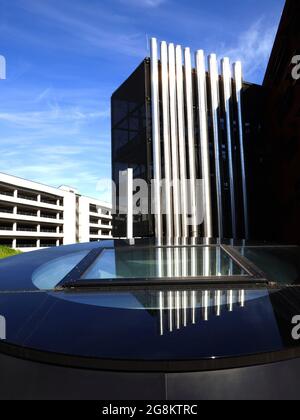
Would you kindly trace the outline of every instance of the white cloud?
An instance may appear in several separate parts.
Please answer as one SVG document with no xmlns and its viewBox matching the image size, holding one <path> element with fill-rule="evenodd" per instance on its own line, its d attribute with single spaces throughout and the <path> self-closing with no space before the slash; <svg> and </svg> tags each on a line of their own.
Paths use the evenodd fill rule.
<svg viewBox="0 0 300 420">
<path fill-rule="evenodd" d="M 227 49 L 223 47 L 221 54 L 223 56 L 228 56 L 233 61 L 241 60 L 244 68 L 244 77 L 252 80 L 254 79 L 261 78 L 261 74 L 264 74 L 273 45 L 276 32 L 276 26 L 271 26 L 265 25 L 264 19 L 261 18 L 253 24 L 252 24 L 250 28 L 239 36 L 237 41 L 237 45 Z"/>
<path fill-rule="evenodd" d="M 58 109 L 47 111 L 41 111 L 10 113 L 0 113 L 0 121 L 11 123 L 15 125 L 22 126 L 26 128 L 34 129 L 41 128 L 46 128 L 53 125 L 55 123 L 60 122 L 64 124 L 83 122 L 90 119 L 94 119 L 105 118 L 109 117 L 109 111 L 97 112 L 84 112 L 79 109 L 69 109 L 66 108 L 62 109 Z"/>
<path fill-rule="evenodd" d="M 99 145 L 92 148 L 83 146 L 79 142 L 76 146 L 62 147 L 56 144 L 31 148 L 31 156 L 27 158 L 23 158 L 28 153 L 29 147 L 16 146 L 15 151 L 11 152 L 8 148 L 2 148 L 1 154 L 3 158 L 0 167 L 0 171 L 6 173 L 56 187 L 63 184 L 74 187 L 84 194 L 110 201 L 110 197 L 101 197 L 97 191 L 96 187 L 98 182 L 102 177 L 106 178 L 110 172 L 110 156 L 106 152 L 104 146 L 99 139 Z"/>
<path fill-rule="evenodd" d="M 73 186 L 84 194 L 108 200 L 110 197 L 100 197 L 95 188 L 99 179 L 110 175 L 110 145 L 105 133 L 109 124 L 109 104 L 102 90 L 81 88 L 77 89 L 57 88 L 37 88 L 29 86 L 25 89 L 12 89 L 7 96 L 7 100 L 0 106 L 1 146 L 1 158 L 0 171 L 46 184 L 57 186 L 64 184 Z"/>
<path fill-rule="evenodd" d="M 66 10 L 63 5 L 54 7 L 48 2 L 38 2 L 35 0 L 21 0 L 21 5 L 26 11 L 36 15 L 47 24 L 55 25 L 59 30 L 69 34 L 71 37 L 68 43 L 68 49 L 73 49 L 87 52 L 89 51 L 95 53 L 100 49 L 112 51 L 132 57 L 136 57 L 143 58 L 146 53 L 146 46 L 144 36 L 142 32 L 131 30 L 134 26 L 132 21 L 128 18 L 112 13 L 106 13 L 102 7 L 95 9 L 92 14 L 90 9 L 76 4 L 72 5 L 71 12 L 69 8 Z M 141 4 L 150 7 L 155 7 L 165 0 L 126 0 L 126 3 L 131 2 L 135 5 Z M 67 45 L 54 43 L 52 47 L 65 49 Z M 10 33 L 13 37 L 13 28 L 6 28 L 6 32 Z"/>
<path fill-rule="evenodd" d="M 122 3 L 135 5 L 136 6 L 147 7 L 154 8 L 158 7 L 167 1 L 165 0 L 121 0 Z"/>
</svg>

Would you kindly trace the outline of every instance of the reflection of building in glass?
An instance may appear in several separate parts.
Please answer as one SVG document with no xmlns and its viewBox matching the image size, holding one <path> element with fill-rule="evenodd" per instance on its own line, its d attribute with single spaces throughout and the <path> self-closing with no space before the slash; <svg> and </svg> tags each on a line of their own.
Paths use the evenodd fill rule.
<svg viewBox="0 0 300 420">
<path fill-rule="evenodd" d="M 99 278 L 103 278 L 103 276 L 121 278 L 138 278 L 142 279 L 155 278 L 159 279 L 164 278 L 181 278 L 185 279 L 192 278 L 202 278 L 219 277 L 223 276 L 230 277 L 235 276 L 242 277 L 247 274 L 221 247 L 183 247 L 145 248 L 144 247 L 132 249 L 118 249 L 111 251 L 105 251 L 101 254 L 99 259 L 93 266 L 93 271 L 98 270 L 94 277 Z M 89 272 L 85 275 L 91 278 Z"/>
<path fill-rule="evenodd" d="M 208 321 L 213 317 L 221 317 L 224 311 L 233 312 L 237 304 L 240 308 L 245 308 L 246 294 L 245 290 L 208 290 L 206 291 L 187 291 L 159 292 L 157 298 L 159 308 L 160 322 L 160 334 L 163 335 L 167 332 L 172 332 L 188 326 L 189 325 L 194 325 L 200 321 Z"/>
</svg>

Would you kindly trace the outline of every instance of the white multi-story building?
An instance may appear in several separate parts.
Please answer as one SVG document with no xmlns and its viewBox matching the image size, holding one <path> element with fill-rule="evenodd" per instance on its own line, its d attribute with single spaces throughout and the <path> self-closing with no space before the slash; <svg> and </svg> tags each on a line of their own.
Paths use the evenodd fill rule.
<svg viewBox="0 0 300 420">
<path fill-rule="evenodd" d="M 28 251 L 43 248 L 71 244 L 78 242 L 89 242 L 112 238 L 112 209 L 110 204 L 80 195 L 76 190 L 63 186 L 58 189 L 5 174 L 0 173 L 0 244 L 24 251 Z"/>
<path fill-rule="evenodd" d="M 83 243 L 91 241 L 96 241 L 103 238 L 111 237 L 112 233 L 112 208 L 107 206 L 107 204 L 99 202 L 99 200 L 89 198 L 81 195 L 78 199 L 78 203 L 77 207 L 79 212 L 78 214 L 79 230 L 79 242 Z"/>
</svg>

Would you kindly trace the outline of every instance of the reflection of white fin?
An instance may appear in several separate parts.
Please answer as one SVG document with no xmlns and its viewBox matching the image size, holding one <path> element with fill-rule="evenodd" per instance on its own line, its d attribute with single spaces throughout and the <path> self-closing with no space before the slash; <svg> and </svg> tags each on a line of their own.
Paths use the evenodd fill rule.
<svg viewBox="0 0 300 420">
<path fill-rule="evenodd" d="M 5 57 L 4 57 L 0 55 L 0 80 L 5 80 L 6 78 L 6 61 Z"/>
<path fill-rule="evenodd" d="M 163 336 L 164 334 L 164 296 L 163 292 L 160 292 L 159 296 L 160 306 L 160 335 Z"/>
<path fill-rule="evenodd" d="M 239 292 L 239 304 L 243 309 L 245 306 L 245 292 L 246 291 L 242 290 L 240 291 Z"/>
<path fill-rule="evenodd" d="M 179 330 L 190 325 L 195 325 L 197 322 L 197 317 L 198 309 L 200 309 L 202 313 L 202 321 L 208 322 L 213 307 L 217 317 L 221 317 L 226 311 L 230 312 L 234 312 L 234 305 L 237 305 L 241 308 L 245 308 L 247 300 L 246 291 L 244 290 L 240 290 L 236 291 L 230 290 L 223 292 L 219 289 L 214 292 L 210 291 L 205 291 L 201 293 L 194 291 L 175 291 L 166 293 L 162 292 L 158 293 L 160 320 L 160 335 L 164 336 L 166 331 L 172 333 L 175 329 Z"/>
<path fill-rule="evenodd" d="M 2 316 L 0 316 L 0 340 L 6 340 L 6 319 Z"/>
<path fill-rule="evenodd" d="M 221 291 L 216 291 L 215 296 L 215 301 L 216 313 L 217 317 L 220 317 L 221 315 L 221 309 L 222 299 L 222 295 Z"/>
<path fill-rule="evenodd" d="M 228 310 L 229 312 L 233 312 L 233 290 L 231 290 L 227 292 L 227 300 Z"/>
<path fill-rule="evenodd" d="M 169 292 L 168 302 L 169 310 L 169 331 L 172 332 L 173 332 L 173 307 L 174 297 L 172 292 Z"/>
</svg>

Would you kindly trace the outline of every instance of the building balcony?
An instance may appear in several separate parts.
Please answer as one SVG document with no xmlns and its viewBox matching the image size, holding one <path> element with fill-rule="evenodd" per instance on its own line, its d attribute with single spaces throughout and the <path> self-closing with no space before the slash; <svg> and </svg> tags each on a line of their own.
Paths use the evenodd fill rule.
<svg viewBox="0 0 300 420">
<path fill-rule="evenodd" d="M 97 223 L 91 223 L 88 225 L 92 228 L 101 229 L 101 226 Z"/>
<path fill-rule="evenodd" d="M 90 211 L 89 213 L 91 217 L 96 217 L 100 219 L 110 219 L 110 220 L 112 219 L 112 215 L 107 215 L 100 212 L 92 212 Z"/>
<path fill-rule="evenodd" d="M 106 225 L 101 223 L 99 226 L 100 226 L 100 229 L 108 230 L 112 230 L 112 225 Z"/>
<path fill-rule="evenodd" d="M 1 227 L 0 230 L 0 237 L 11 238 L 16 238 L 20 237 L 27 238 L 55 238 L 59 239 L 64 237 L 64 234 L 62 233 L 39 232 L 38 231 L 30 230 L 16 230 L 18 231 L 12 230 L 1 230 Z"/>
<path fill-rule="evenodd" d="M 99 239 L 97 240 L 108 239 L 112 239 L 112 235 L 93 235 L 91 234 L 89 235 L 90 239 L 94 240 L 92 239 L 96 240 Z"/>
<path fill-rule="evenodd" d="M 101 214 L 100 217 L 100 219 L 111 220 L 113 219 L 112 215 L 107 215 Z"/>
<path fill-rule="evenodd" d="M 101 213 L 92 211 L 89 211 L 90 216 L 95 217 L 101 218 L 99 217 L 101 217 Z"/>
<path fill-rule="evenodd" d="M 96 223 L 90 223 L 89 226 L 90 228 L 101 229 L 108 230 L 112 230 L 112 225 L 106 225 L 101 223 L 99 224 L 100 223 L 94 224 Z"/>
<path fill-rule="evenodd" d="M 14 214 L 13 212 L 9 211 L 5 211 L 1 210 L 0 213 L 0 218 L 2 219 L 14 221 L 29 221 L 39 223 L 45 223 L 59 225 L 63 225 L 64 223 L 64 219 L 51 218 L 45 217 L 40 217 L 33 215 L 29 216 L 29 215 Z"/>
<path fill-rule="evenodd" d="M 11 204 L 16 205 L 24 205 L 37 208 L 54 210 L 57 211 L 63 211 L 64 207 L 60 205 L 50 204 L 51 203 L 46 200 L 40 201 L 34 200 L 34 198 L 27 196 L 29 197 L 24 196 L 22 196 L 27 198 L 25 198 L 16 197 L 0 192 L 0 201 Z"/>
<path fill-rule="evenodd" d="M 0 191 L 0 196 L 3 195 L 9 197 L 14 197 L 14 194 L 12 190 L 12 192 L 6 191 Z"/>
<path fill-rule="evenodd" d="M 5 232 L 9 231 L 13 231 L 13 227 L 5 226 L 0 226 L 0 231 L 5 231 Z"/>
</svg>

